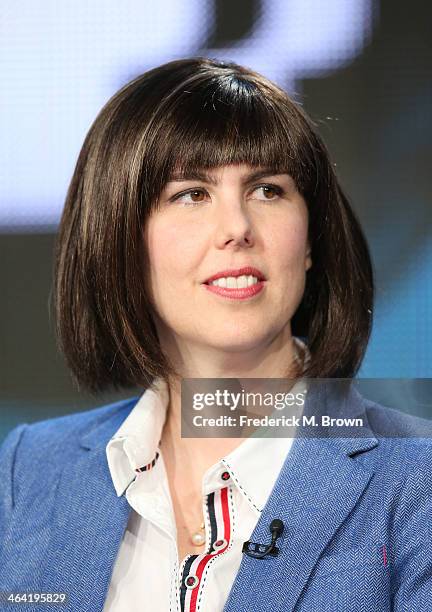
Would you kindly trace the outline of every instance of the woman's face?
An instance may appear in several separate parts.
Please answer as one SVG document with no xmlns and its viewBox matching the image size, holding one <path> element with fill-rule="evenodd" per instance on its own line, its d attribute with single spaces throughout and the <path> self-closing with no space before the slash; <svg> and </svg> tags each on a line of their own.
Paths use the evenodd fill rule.
<svg viewBox="0 0 432 612">
<path fill-rule="evenodd" d="M 280 334 L 290 332 L 290 321 L 302 298 L 305 284 L 305 274 L 311 265 L 308 241 L 308 215 L 306 203 L 288 174 L 272 174 L 264 169 L 242 165 L 230 165 L 204 172 L 198 177 L 172 176 L 159 198 L 159 209 L 153 212 L 146 223 L 144 234 L 148 250 L 150 269 L 149 280 L 151 295 L 158 316 L 155 322 L 160 337 L 183 348 L 198 345 L 229 352 L 247 351 L 266 346 Z M 226 275 L 231 277 L 225 290 L 210 290 L 205 281 L 221 271 L 236 270 L 250 266 L 259 269 L 265 280 L 245 291 L 229 292 L 234 272 Z"/>
</svg>

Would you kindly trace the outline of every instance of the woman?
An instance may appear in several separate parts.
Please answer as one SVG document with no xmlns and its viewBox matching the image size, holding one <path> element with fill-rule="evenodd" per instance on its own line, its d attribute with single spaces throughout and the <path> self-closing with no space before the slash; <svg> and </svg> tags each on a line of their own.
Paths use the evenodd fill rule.
<svg viewBox="0 0 432 612">
<path fill-rule="evenodd" d="M 364 417 L 364 435 L 346 438 L 181 438 L 181 379 L 230 379 L 353 378 L 361 362 L 371 329 L 373 288 L 370 258 L 362 231 L 339 185 L 326 149 L 304 112 L 276 85 L 245 67 L 201 58 L 174 61 L 143 74 L 121 89 L 102 110 L 85 139 L 70 186 L 58 236 L 54 289 L 58 338 L 77 383 L 95 392 L 110 387 L 143 387 L 142 397 L 12 430 L 1 451 L 1 590 L 68 595 L 64 609 L 85 611 L 184 610 L 262 611 L 266 610 L 327 611 L 429 610 L 432 603 L 431 509 L 432 505 L 431 446 L 427 440 L 376 438 L 390 420 L 398 429 L 415 433 L 418 422 L 368 401 L 349 387 L 345 395 L 307 390 L 305 412 L 346 408 Z"/>
</svg>

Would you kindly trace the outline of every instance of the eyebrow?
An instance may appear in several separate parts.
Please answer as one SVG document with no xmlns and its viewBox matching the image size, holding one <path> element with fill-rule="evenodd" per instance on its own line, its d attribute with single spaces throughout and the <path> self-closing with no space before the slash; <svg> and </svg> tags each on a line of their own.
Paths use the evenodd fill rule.
<svg viewBox="0 0 432 612">
<path fill-rule="evenodd" d="M 169 177 L 168 182 L 182 182 L 186 181 L 197 180 L 217 186 L 219 182 L 212 176 L 204 171 L 195 171 L 187 173 L 174 174 Z M 243 183 L 247 185 L 266 176 L 274 176 L 289 173 L 285 173 L 277 171 L 273 168 L 265 168 L 260 170 L 250 173 L 243 177 Z"/>
</svg>

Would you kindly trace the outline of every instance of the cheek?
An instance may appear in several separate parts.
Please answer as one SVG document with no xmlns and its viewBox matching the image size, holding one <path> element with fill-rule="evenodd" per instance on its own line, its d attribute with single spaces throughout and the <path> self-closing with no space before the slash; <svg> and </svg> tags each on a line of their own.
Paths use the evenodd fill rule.
<svg viewBox="0 0 432 612">
<path fill-rule="evenodd" d="M 295 223 L 280 224 L 271 234 L 268 241 L 268 249 L 272 254 L 273 261 L 278 262 L 281 268 L 293 270 L 298 269 L 304 271 L 305 261 L 305 256 L 307 249 L 308 230 L 307 225 L 301 218 Z"/>
<path fill-rule="evenodd" d="M 190 270 L 193 265 L 194 259 L 194 254 L 197 250 L 197 237 L 192 231 L 185 231 L 184 227 L 172 222 L 165 223 L 163 219 L 154 219 L 149 222 L 145 236 L 148 252 L 152 282 L 153 286 L 158 282 L 167 283 L 165 288 L 176 283 L 176 279 L 181 279 Z"/>
</svg>

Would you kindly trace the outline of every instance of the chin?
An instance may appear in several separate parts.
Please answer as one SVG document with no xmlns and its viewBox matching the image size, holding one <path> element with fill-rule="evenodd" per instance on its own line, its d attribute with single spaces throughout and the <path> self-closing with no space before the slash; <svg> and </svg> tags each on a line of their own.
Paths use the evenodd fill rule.
<svg viewBox="0 0 432 612">
<path fill-rule="evenodd" d="M 244 334 L 238 333 L 230 335 L 225 333 L 222 337 L 208 339 L 207 344 L 217 349 L 235 353 L 263 348 L 267 344 L 271 334 L 269 330 L 265 331 L 262 328 L 254 333 L 247 329 Z"/>
</svg>

